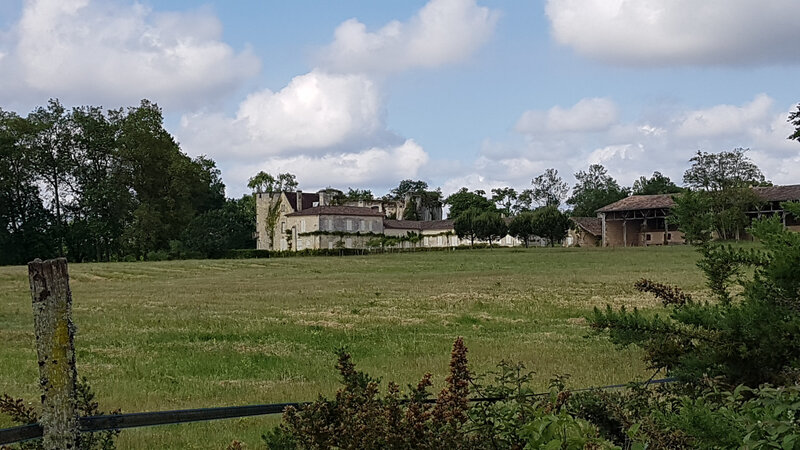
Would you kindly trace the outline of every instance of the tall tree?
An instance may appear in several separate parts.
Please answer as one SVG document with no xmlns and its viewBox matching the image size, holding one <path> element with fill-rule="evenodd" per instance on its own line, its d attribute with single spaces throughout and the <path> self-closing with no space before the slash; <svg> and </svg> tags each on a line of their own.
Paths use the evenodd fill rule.
<svg viewBox="0 0 800 450">
<path fill-rule="evenodd" d="M 499 211 L 484 211 L 475 218 L 473 223 L 475 228 L 476 235 L 479 239 L 487 241 L 491 248 L 493 241 L 502 239 L 507 233 L 508 228 Z"/>
<path fill-rule="evenodd" d="M 495 210 L 496 208 L 492 202 L 481 194 L 477 193 L 481 191 L 470 192 L 465 186 L 457 192 L 452 194 L 446 198 L 444 202 L 450 206 L 448 216 L 451 218 L 456 218 L 464 211 L 470 208 L 474 208 L 482 212 L 488 210 Z"/>
<path fill-rule="evenodd" d="M 248 180 L 248 187 L 252 189 L 256 193 L 266 193 L 271 194 L 286 191 L 293 191 L 297 189 L 298 185 L 295 175 L 288 173 L 281 173 L 276 176 L 270 174 L 260 170 L 260 172 Z"/>
<path fill-rule="evenodd" d="M 684 183 L 693 188 L 702 192 L 711 211 L 715 230 L 721 239 L 739 239 L 743 231 L 750 224 L 746 212 L 754 208 L 760 201 L 750 187 L 767 183 L 760 169 L 745 155 L 746 149 L 738 148 L 731 151 L 716 153 L 698 152 L 690 161 L 693 165 L 684 173 Z"/>
<path fill-rule="evenodd" d="M 523 242 L 526 248 L 529 247 L 530 240 L 535 234 L 533 219 L 535 214 L 531 211 L 523 211 L 516 215 L 511 221 L 508 226 L 508 233 L 515 237 Z"/>
<path fill-rule="evenodd" d="M 790 113 L 788 120 L 795 128 L 794 133 L 787 138 L 787 139 L 800 141 L 800 104 L 798 104 L 796 111 Z"/>
<path fill-rule="evenodd" d="M 569 191 L 569 185 L 560 178 L 556 169 L 550 168 L 532 180 L 533 188 L 531 194 L 531 198 L 541 206 L 554 206 L 558 207 L 564 199 Z"/>
<path fill-rule="evenodd" d="M 551 205 L 540 208 L 533 212 L 532 218 L 533 234 L 545 238 L 552 248 L 556 243 L 562 241 L 567 235 L 571 222 L 568 216 L 560 211 L 556 206 Z"/>
<path fill-rule="evenodd" d="M 454 220 L 453 227 L 455 232 L 460 239 L 469 238 L 471 247 L 474 246 L 474 241 L 479 238 L 478 218 L 485 210 L 473 206 L 461 211 Z"/>
<path fill-rule="evenodd" d="M 500 212 L 507 217 L 511 217 L 515 214 L 514 210 L 518 196 L 518 194 L 516 190 L 510 187 L 504 187 L 502 188 L 495 188 L 491 189 L 492 195 L 491 199 L 495 204 Z"/>
<path fill-rule="evenodd" d="M 63 256 L 66 252 L 67 234 L 67 203 L 74 198 L 73 192 L 74 170 L 76 166 L 71 144 L 72 137 L 69 120 L 65 109 L 57 100 L 51 99 L 46 107 L 39 107 L 27 117 L 33 131 L 29 136 L 31 141 L 27 144 L 34 157 L 36 171 L 49 195 L 49 206 L 55 220 L 55 225 L 53 229 L 58 245 L 58 253 Z"/>
<path fill-rule="evenodd" d="M 692 165 L 684 174 L 684 183 L 692 188 L 707 191 L 720 191 L 730 188 L 756 186 L 766 182 L 762 171 L 746 156 L 747 149 L 737 148 L 733 150 L 716 153 L 710 153 L 698 151 L 695 156 L 690 159 Z"/>
<path fill-rule="evenodd" d="M 573 206 L 573 216 L 580 217 L 594 217 L 596 210 L 624 198 L 628 196 L 630 191 L 626 188 L 620 187 L 616 180 L 607 174 L 605 167 L 599 164 L 594 164 L 589 167 L 588 171 L 580 171 L 575 174 L 576 184 L 573 189 L 572 195 L 566 202 Z"/>
<path fill-rule="evenodd" d="M 414 195 L 428 190 L 428 185 L 426 182 L 419 180 L 413 180 L 407 179 L 401 181 L 398 186 L 390 191 L 389 196 L 395 200 L 404 200 L 406 194 Z"/>
<path fill-rule="evenodd" d="M 655 171 L 649 179 L 644 176 L 642 176 L 634 182 L 632 190 L 634 195 L 643 195 L 666 194 L 677 193 L 683 190 L 670 180 L 670 178 L 665 176 L 658 171 Z"/>
</svg>

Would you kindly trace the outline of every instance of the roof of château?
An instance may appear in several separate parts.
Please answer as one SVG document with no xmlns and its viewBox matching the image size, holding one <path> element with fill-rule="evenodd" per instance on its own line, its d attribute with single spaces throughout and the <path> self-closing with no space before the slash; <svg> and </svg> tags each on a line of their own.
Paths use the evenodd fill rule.
<svg viewBox="0 0 800 450">
<path fill-rule="evenodd" d="M 579 227 L 583 229 L 589 233 L 596 236 L 600 236 L 602 233 L 602 219 L 595 217 L 571 217 L 571 220 Z"/>
<path fill-rule="evenodd" d="M 424 221 L 402 220 L 384 219 L 384 229 L 396 229 L 417 230 L 421 231 L 426 230 L 448 230 L 453 229 L 454 220 L 440 220 Z"/>
<path fill-rule="evenodd" d="M 324 215 L 357 216 L 366 216 L 383 217 L 383 213 L 376 209 L 363 207 L 341 206 L 316 206 L 292 213 L 286 215 L 289 216 L 301 216 Z"/>
</svg>

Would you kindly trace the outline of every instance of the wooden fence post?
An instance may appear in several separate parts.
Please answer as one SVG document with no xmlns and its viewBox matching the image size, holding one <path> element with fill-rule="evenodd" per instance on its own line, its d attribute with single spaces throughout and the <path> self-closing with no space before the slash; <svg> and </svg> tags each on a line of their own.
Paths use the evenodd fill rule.
<svg viewBox="0 0 800 450">
<path fill-rule="evenodd" d="M 72 303 L 66 258 L 43 261 L 37 259 L 28 264 L 29 278 L 32 298 L 36 343 L 42 395 L 42 411 L 39 422 L 43 428 L 43 443 L 45 449 L 76 449 L 79 435 L 76 393 L 76 380 L 77 376 L 73 338 L 75 330 L 71 319 Z"/>
</svg>

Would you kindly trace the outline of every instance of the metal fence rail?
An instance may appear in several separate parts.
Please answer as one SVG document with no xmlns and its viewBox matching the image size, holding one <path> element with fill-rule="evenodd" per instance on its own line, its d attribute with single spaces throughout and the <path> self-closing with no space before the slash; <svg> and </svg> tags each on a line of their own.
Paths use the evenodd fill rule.
<svg viewBox="0 0 800 450">
<path fill-rule="evenodd" d="M 132 428 L 213 420 L 276 414 L 281 414 L 288 406 L 301 407 L 310 403 L 308 402 L 286 403 L 206 408 L 105 415 L 83 417 L 79 419 L 81 433 L 94 432 Z M 43 430 L 40 424 L 32 424 L 4 429 L 0 429 L 0 445 L 10 444 L 40 438 L 43 434 Z M 600 387 L 570 390 L 576 392 L 588 391 L 596 389 L 616 389 L 626 387 L 630 384 L 618 384 Z M 507 398 L 472 398 L 469 402 L 492 402 L 504 400 Z M 674 377 L 655 380 L 651 380 L 643 384 L 662 384 L 674 382 Z M 530 396 L 545 396 L 549 393 L 537 393 Z M 435 403 L 436 399 L 428 399 L 424 403 Z"/>
</svg>

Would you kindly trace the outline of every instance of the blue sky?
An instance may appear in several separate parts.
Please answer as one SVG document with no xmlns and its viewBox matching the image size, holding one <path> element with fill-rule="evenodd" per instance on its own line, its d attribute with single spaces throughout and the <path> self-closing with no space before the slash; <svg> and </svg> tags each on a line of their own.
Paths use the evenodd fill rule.
<svg viewBox="0 0 800 450">
<path fill-rule="evenodd" d="M 296 173 L 304 191 L 330 186 L 368 188 L 380 196 L 404 178 L 422 179 L 448 193 L 461 188 L 528 187 L 532 178 L 553 166 L 571 184 L 574 172 L 600 162 L 624 185 L 657 169 L 679 182 L 692 154 L 698 150 L 716 152 L 742 146 L 774 183 L 800 183 L 800 143 L 785 140 L 792 130 L 785 118 L 800 100 L 797 86 L 800 64 L 800 2 L 793 0 L 577 0 L 504 1 L 439 0 L 421 1 L 274 1 L 104 0 L 5 0 L 0 9 L 0 107 L 24 114 L 55 96 L 67 105 L 93 104 L 111 108 L 137 104 L 142 97 L 156 101 L 164 110 L 167 127 L 189 155 L 208 154 L 219 164 L 230 196 L 245 194 L 247 178 L 260 170 Z"/>
</svg>

